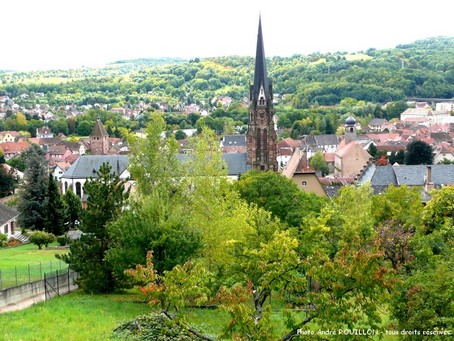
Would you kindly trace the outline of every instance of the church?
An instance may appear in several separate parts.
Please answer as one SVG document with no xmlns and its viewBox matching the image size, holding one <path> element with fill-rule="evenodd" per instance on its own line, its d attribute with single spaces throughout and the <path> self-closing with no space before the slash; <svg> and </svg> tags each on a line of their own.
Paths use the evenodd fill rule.
<svg viewBox="0 0 454 341">
<path fill-rule="evenodd" d="M 249 168 L 266 171 L 270 170 L 274 171 L 278 171 L 277 151 L 277 136 L 275 126 L 275 116 L 273 104 L 273 99 L 272 82 L 268 77 L 265 58 L 261 19 L 259 19 L 254 76 L 254 82 L 250 87 L 249 122 L 246 136 L 247 150 L 247 165 Z"/>
</svg>

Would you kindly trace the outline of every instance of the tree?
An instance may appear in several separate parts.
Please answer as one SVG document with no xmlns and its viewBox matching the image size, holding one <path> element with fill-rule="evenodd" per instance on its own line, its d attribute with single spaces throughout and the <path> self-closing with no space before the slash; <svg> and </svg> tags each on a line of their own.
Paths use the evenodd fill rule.
<svg viewBox="0 0 454 341">
<path fill-rule="evenodd" d="M 303 218 L 311 212 L 318 213 L 323 203 L 323 199 L 314 194 L 305 192 L 299 189 L 293 181 L 278 173 L 270 171 L 267 172 L 253 171 L 246 173 L 234 184 L 234 188 L 238 191 L 241 197 L 249 203 L 254 203 L 266 210 L 271 212 L 283 222 L 291 226 L 297 226 L 301 225 Z"/>
<path fill-rule="evenodd" d="M 415 165 L 424 164 L 429 165 L 433 164 L 433 157 L 434 159 L 432 147 L 427 143 L 421 140 L 417 140 L 410 142 L 407 146 L 405 154 L 404 163 L 407 165 Z"/>
<path fill-rule="evenodd" d="M 0 198 L 5 197 L 14 193 L 15 187 L 17 183 L 17 179 L 15 175 L 14 174 L 12 169 L 8 171 L 6 167 L 5 167 L 3 163 L 0 163 Z"/>
<path fill-rule="evenodd" d="M 324 176 L 328 175 L 329 171 L 325 158 L 322 152 L 318 151 L 314 155 L 310 160 L 310 166 L 316 171 L 320 171 L 322 176 Z"/>
<path fill-rule="evenodd" d="M 111 245 L 111 241 L 107 229 L 107 224 L 112 221 L 118 218 L 122 210 L 129 195 L 129 191 L 125 191 L 125 184 L 127 180 L 121 180 L 118 175 L 112 172 L 110 164 L 104 163 L 97 172 L 97 178 L 86 182 L 84 186 L 84 192 L 88 194 L 87 207 L 82 213 L 81 218 L 80 229 L 83 233 L 80 239 L 72 242 L 70 248 L 69 255 L 56 256 L 69 264 L 70 268 L 79 273 L 79 277 L 77 281 L 81 288 L 88 292 L 112 292 L 117 288 L 117 284 L 113 272 L 112 266 L 105 256 Z"/>
<path fill-rule="evenodd" d="M 44 244 L 47 248 L 50 243 L 51 243 L 56 241 L 56 238 L 54 234 L 45 232 L 43 231 L 34 231 L 29 237 L 29 241 L 34 244 L 38 246 L 39 249 L 41 249 Z"/>
<path fill-rule="evenodd" d="M 26 167 L 23 180 L 19 188 L 18 197 L 18 210 L 20 213 L 18 220 L 18 224 L 24 228 L 28 228 L 34 230 L 44 230 L 45 208 L 45 202 L 48 183 L 48 166 L 42 150 L 36 145 L 32 145 L 25 153 Z"/>
<path fill-rule="evenodd" d="M 373 143 L 371 143 L 368 148 L 368 150 L 367 150 L 370 155 L 375 158 L 375 157 L 377 153 L 377 149 L 375 144 Z"/>
<path fill-rule="evenodd" d="M 78 223 L 79 223 L 82 208 L 80 198 L 69 188 L 66 192 L 63 197 L 63 200 L 65 204 L 67 212 L 66 219 L 67 217 L 67 222 L 69 225 L 69 229 L 74 229 L 76 228 Z"/>
<path fill-rule="evenodd" d="M 46 194 L 46 199 L 44 207 L 44 226 L 45 230 L 50 232 L 58 236 L 62 235 L 66 230 L 65 225 L 65 221 L 67 216 L 64 202 L 60 193 L 58 186 L 57 181 L 53 179 L 52 173 L 49 173 L 48 186 Z"/>
</svg>

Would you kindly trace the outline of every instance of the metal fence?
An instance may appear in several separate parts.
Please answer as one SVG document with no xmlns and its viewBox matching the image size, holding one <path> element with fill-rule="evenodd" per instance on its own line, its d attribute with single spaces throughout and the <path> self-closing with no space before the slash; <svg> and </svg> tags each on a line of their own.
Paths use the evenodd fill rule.
<svg viewBox="0 0 454 341">
<path fill-rule="evenodd" d="M 62 271 L 67 269 L 68 265 L 60 260 L 58 261 L 41 262 L 38 264 L 30 265 L 23 267 L 17 267 L 6 269 L 0 269 L 0 290 L 24 284 L 33 282 L 44 279 L 46 274 L 48 275 L 57 271 Z"/>
</svg>

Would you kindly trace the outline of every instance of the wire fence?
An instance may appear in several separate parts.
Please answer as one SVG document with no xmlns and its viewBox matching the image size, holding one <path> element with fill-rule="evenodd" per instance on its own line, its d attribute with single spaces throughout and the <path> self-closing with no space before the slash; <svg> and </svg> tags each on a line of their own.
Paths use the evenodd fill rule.
<svg viewBox="0 0 454 341">
<path fill-rule="evenodd" d="M 60 260 L 58 261 L 41 262 L 38 264 L 28 264 L 28 266 L 22 267 L 17 267 L 4 269 L 0 269 L 0 290 L 24 284 L 33 282 L 44 279 L 46 273 L 49 277 L 49 274 L 54 273 L 58 270 L 59 271 L 66 270 L 69 266 L 64 262 Z"/>
</svg>

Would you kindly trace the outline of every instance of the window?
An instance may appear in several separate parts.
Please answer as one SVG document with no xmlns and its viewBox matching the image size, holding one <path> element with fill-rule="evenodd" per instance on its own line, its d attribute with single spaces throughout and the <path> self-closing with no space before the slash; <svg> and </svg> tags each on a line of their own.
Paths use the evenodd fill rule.
<svg viewBox="0 0 454 341">
<path fill-rule="evenodd" d="M 302 186 L 305 186 L 303 187 L 307 186 L 307 181 L 302 181 Z"/>
</svg>

